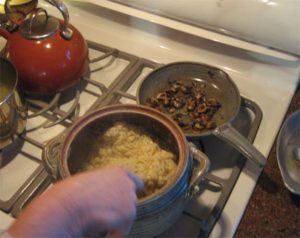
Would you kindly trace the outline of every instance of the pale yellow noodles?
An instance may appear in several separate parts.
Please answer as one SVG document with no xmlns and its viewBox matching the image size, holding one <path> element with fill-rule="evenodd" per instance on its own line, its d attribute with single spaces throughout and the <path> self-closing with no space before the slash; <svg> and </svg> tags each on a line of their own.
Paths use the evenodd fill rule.
<svg viewBox="0 0 300 238">
<path fill-rule="evenodd" d="M 134 126 L 123 123 L 117 123 L 107 130 L 99 139 L 99 156 L 92 158 L 89 163 L 87 163 L 83 169 L 86 170 L 116 165 L 125 167 L 140 177 L 144 181 L 145 187 L 144 195 L 149 195 L 164 186 L 169 179 L 174 175 L 177 167 L 175 155 L 167 151 L 160 148 L 158 144 L 153 141 L 150 137 Z"/>
</svg>

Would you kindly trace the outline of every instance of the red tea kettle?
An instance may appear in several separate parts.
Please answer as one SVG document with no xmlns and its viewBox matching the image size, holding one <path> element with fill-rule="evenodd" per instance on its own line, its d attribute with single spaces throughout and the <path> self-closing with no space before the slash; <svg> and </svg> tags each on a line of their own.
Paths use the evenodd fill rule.
<svg viewBox="0 0 300 238">
<path fill-rule="evenodd" d="M 34 9 L 15 30 L 11 31 L 0 27 L 0 33 L 7 41 L 2 53 L 10 61 L 14 64 L 18 72 L 20 85 L 21 89 L 28 94 L 52 94 L 66 89 L 74 85 L 84 74 L 88 73 L 88 48 L 85 40 L 77 29 L 69 23 L 69 15 L 66 6 L 59 0 L 49 0 L 47 1 L 59 9 L 63 16 L 64 20 L 60 20 L 47 14 L 46 10 L 39 8 Z M 9 13 L 9 0 L 7 0 L 5 6 L 6 13 Z"/>
</svg>

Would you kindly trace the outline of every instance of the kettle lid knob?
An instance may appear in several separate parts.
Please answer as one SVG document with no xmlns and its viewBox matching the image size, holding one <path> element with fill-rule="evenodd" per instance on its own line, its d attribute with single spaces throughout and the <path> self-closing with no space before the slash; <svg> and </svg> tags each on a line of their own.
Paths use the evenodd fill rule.
<svg viewBox="0 0 300 238">
<path fill-rule="evenodd" d="M 22 23 L 19 28 L 19 31 L 22 36 L 28 39 L 40 40 L 41 39 L 47 38 L 51 36 L 56 33 L 59 29 L 59 21 L 55 17 L 49 16 L 45 10 L 41 8 L 37 8 L 36 10 L 31 13 L 29 18 Z M 41 12 L 46 13 L 44 14 L 40 14 Z"/>
</svg>

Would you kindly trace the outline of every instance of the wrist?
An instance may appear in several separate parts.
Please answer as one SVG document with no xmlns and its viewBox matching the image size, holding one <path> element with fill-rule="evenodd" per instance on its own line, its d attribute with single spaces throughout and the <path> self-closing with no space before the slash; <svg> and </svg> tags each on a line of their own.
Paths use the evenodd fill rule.
<svg viewBox="0 0 300 238">
<path fill-rule="evenodd" d="M 9 234 L 11 234 L 14 238 L 21 237 L 73 237 L 73 234 L 76 234 L 74 230 L 75 227 L 71 224 L 74 223 L 74 217 L 70 211 L 74 208 L 68 208 L 66 200 L 63 198 L 67 196 L 66 195 L 64 189 L 59 186 L 51 188 L 43 194 L 37 198 L 30 204 L 24 210 L 13 224 L 8 230 Z"/>
<path fill-rule="evenodd" d="M 72 180 L 70 180 L 62 186 L 56 186 L 55 196 L 57 209 L 58 208 L 62 213 L 62 222 L 67 230 L 71 237 L 78 237 L 82 235 L 82 225 L 80 219 L 83 214 L 81 211 L 81 203 L 77 201 L 79 196 L 77 191 L 81 191 L 80 186 L 81 185 L 77 183 Z"/>
<path fill-rule="evenodd" d="M 59 204 L 60 209 L 64 211 L 65 217 L 67 217 L 65 222 L 68 230 L 72 237 L 77 237 L 85 235 L 89 235 L 89 233 L 93 233 L 94 231 L 93 227 L 94 225 L 92 221 L 95 215 L 94 212 L 94 208 L 90 206 L 89 198 L 89 193 L 85 193 L 84 183 L 79 182 L 73 179 L 68 179 L 66 187 L 66 182 L 63 187 L 65 189 L 58 194 L 57 195 L 57 201 Z M 97 225 L 97 229 L 101 229 L 102 221 Z"/>
</svg>

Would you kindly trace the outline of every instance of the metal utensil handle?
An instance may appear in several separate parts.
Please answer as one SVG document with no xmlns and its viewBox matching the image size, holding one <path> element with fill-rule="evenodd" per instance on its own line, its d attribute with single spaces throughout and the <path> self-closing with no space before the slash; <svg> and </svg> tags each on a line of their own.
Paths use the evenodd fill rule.
<svg viewBox="0 0 300 238">
<path fill-rule="evenodd" d="M 227 142 L 228 142 L 235 148 L 240 152 L 247 158 L 259 167 L 263 168 L 266 162 L 266 158 L 242 135 L 235 129 L 232 127 L 230 123 L 226 123 L 222 125 L 217 127 L 213 132 L 214 135 Z"/>
<path fill-rule="evenodd" d="M 54 6 L 60 11 L 63 16 L 64 20 L 64 25 L 63 25 L 61 34 L 65 39 L 70 40 L 72 38 L 73 34 L 72 30 L 69 27 L 69 14 L 68 10 L 66 6 L 62 1 L 58 0 L 45 0 Z"/>
<path fill-rule="evenodd" d="M 195 146 L 196 145 L 191 142 L 187 143 L 189 144 L 190 151 L 192 152 L 193 158 L 193 159 L 198 161 L 199 163 L 199 165 L 198 165 L 193 173 L 192 177 L 190 181 L 189 188 L 189 196 L 192 197 L 197 193 L 198 189 L 198 185 L 207 173 L 209 169 L 210 165 L 210 162 L 207 156 Z"/>
</svg>

